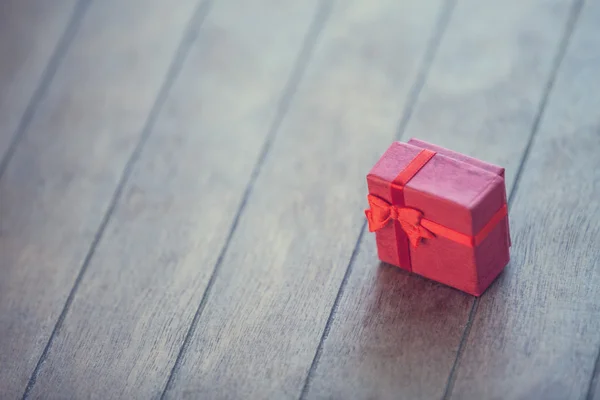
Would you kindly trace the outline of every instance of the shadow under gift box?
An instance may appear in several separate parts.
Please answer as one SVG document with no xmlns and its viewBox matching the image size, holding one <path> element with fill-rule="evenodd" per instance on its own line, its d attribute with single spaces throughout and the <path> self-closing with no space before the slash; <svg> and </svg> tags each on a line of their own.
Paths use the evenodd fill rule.
<svg viewBox="0 0 600 400">
<path fill-rule="evenodd" d="M 508 220 L 504 169 L 432 144 L 411 138 L 408 143 L 394 142 L 367 175 L 370 199 L 375 198 L 397 210 L 404 208 L 416 209 L 422 213 L 421 226 L 438 226 L 438 232 L 432 228 L 432 237 L 419 240 L 416 246 L 411 244 L 405 230 L 397 219 L 397 211 L 393 211 L 393 217 L 375 231 L 377 247 L 380 260 L 476 296 L 480 296 L 500 273 L 509 261 L 509 248 L 511 244 Z M 415 167 L 415 160 L 427 153 L 426 160 L 403 185 L 399 184 L 398 176 Z"/>
</svg>

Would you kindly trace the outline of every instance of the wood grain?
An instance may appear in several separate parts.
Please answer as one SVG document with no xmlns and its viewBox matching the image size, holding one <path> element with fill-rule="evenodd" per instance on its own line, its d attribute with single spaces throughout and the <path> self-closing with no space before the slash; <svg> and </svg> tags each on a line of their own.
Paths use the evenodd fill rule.
<svg viewBox="0 0 600 400">
<path fill-rule="evenodd" d="M 198 38 L 159 116 L 93 259 L 76 295 L 62 328 L 57 335 L 30 397 L 83 398 L 89 393 L 102 394 L 102 398 L 158 398 L 161 394 L 225 241 L 251 175 L 272 125 L 279 120 L 278 101 L 286 102 L 297 78 L 294 65 L 301 52 L 305 38 L 309 47 L 315 43 L 307 35 L 317 8 L 318 0 L 289 3 L 274 3 L 270 0 L 247 2 L 240 0 L 225 0 L 216 2 L 198 32 Z M 286 90 L 287 79 L 293 80 Z"/>
<path fill-rule="evenodd" d="M 394 136 L 403 109 L 418 72 L 441 7 L 441 1 L 394 1 L 367 2 L 356 0 L 334 3 L 330 19 L 315 49 L 315 53 L 257 180 L 217 274 L 183 357 L 181 367 L 177 368 L 167 398 L 297 398 L 300 393 L 363 220 L 361 209 L 365 196 L 364 173 Z"/>
<path fill-rule="evenodd" d="M 0 285 L 0 379 L 2 383 L 2 398 L 14 398 L 21 395 L 55 325 L 104 215 L 126 162 L 140 137 L 140 133 L 181 38 L 183 29 L 196 4 L 196 0 L 170 2 L 141 0 L 124 3 L 117 0 L 93 2 L 82 20 L 77 36 L 68 50 L 0 182 L 2 279 Z"/>
<path fill-rule="evenodd" d="M 46 86 L 52 74 L 61 57 L 59 43 L 69 24 L 70 18 L 78 19 L 79 15 L 74 10 L 77 0 L 59 0 L 51 2 L 40 0 L 4 0 L 0 5 L 0 175 L 2 170 L 2 160 L 23 118 L 28 118 L 36 104 L 40 93 L 38 88 Z M 68 43 L 71 35 L 69 31 L 62 41 Z M 78 21 L 72 21 L 76 25 Z"/>
<path fill-rule="evenodd" d="M 404 137 L 416 137 L 507 167 L 507 189 L 511 188 L 551 72 L 554 58 L 568 17 L 570 4 L 538 0 L 495 3 L 491 1 L 467 0 L 458 2 L 419 101 Z M 470 296 L 387 265 L 379 265 L 374 236 L 367 232 L 360 245 L 330 330 L 317 361 L 317 367 L 308 382 L 307 398 L 322 398 L 433 399 L 442 397 L 473 300 Z"/>
<path fill-rule="evenodd" d="M 512 210 L 514 244 L 512 265 L 489 294 L 481 299 L 457 372 L 452 399 L 586 399 L 600 344 L 600 186 L 600 119 L 596 110 L 600 109 L 600 82 L 597 78 L 600 67 L 600 57 L 590 49 L 600 49 L 600 2 L 589 2 L 584 8 L 562 65 L 519 184 Z"/>
<path fill-rule="evenodd" d="M 582 0 L 482 0 L 278 1 L 208 0 L 128 0 L 3 0 L 0 5 L 0 398 L 56 398 L 161 398 L 234 398 L 342 398 L 571 399 L 600 400 L 600 257 L 598 241 L 600 230 L 600 82 L 600 4 L 591 0 L 574 20 Z M 508 189 L 518 182 L 511 213 L 513 263 L 480 300 L 377 262 L 373 235 L 360 235 L 366 191 L 365 173 L 400 131 L 415 136 L 507 167 Z M 563 63 L 565 33 L 571 19 L 578 24 Z M 447 31 L 445 17 L 456 1 Z"/>
</svg>

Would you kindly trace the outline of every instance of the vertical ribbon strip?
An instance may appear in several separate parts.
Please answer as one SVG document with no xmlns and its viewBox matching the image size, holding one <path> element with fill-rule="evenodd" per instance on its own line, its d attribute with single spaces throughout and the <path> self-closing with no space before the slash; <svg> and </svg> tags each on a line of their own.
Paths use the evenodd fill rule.
<svg viewBox="0 0 600 400">
<path fill-rule="evenodd" d="M 399 208 L 405 208 L 404 188 L 408 183 L 436 154 L 433 150 L 422 149 L 415 157 L 396 177 L 391 183 L 390 188 L 392 204 Z M 394 227 L 398 245 L 398 253 L 400 266 L 412 272 L 412 267 L 410 255 L 409 240 L 409 236 L 402 226 L 398 219 L 394 219 Z"/>
</svg>

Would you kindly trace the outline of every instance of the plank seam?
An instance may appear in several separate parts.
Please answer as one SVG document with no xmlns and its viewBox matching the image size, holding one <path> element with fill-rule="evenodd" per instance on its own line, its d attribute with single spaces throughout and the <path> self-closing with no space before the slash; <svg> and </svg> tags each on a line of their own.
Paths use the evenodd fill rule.
<svg viewBox="0 0 600 400">
<path fill-rule="evenodd" d="M 26 399 L 34 386 L 43 364 L 46 360 L 53 341 L 61 328 L 83 278 L 111 217 L 115 210 L 125 186 L 151 132 L 158 115 L 164 104 L 170 90 L 183 65 L 191 46 L 198 34 L 196 26 L 202 24 L 210 8 L 213 0 L 201 0 L 187 25 L 172 61 L 146 120 L 139 139 L 125 166 L 104 216 L 91 244 L 57 321 L 24 391 L 22 399 Z"/>
<path fill-rule="evenodd" d="M 400 140 L 405 131 L 409 121 L 416 106 L 420 93 L 426 82 L 427 77 L 451 16 L 457 0 L 446 0 L 435 25 L 432 36 L 427 44 L 425 53 L 422 60 L 417 77 L 407 96 L 407 103 L 398 125 L 395 136 L 397 140 Z M 313 378 L 322 355 L 324 344 L 328 337 L 336 314 L 348 280 L 351 274 L 358 251 L 364 235 L 366 224 L 364 220 L 338 291 L 327 320 L 321 337 L 300 393 L 299 400 L 305 400 Z"/>
<path fill-rule="evenodd" d="M 460 360 L 465 348 L 476 312 L 478 308 L 479 302 L 479 298 L 475 298 L 472 302 L 467 321 L 457 349 L 457 354 L 454 361 L 449 373 L 449 377 L 445 386 L 443 396 L 442 394 L 442 399 L 445 400 L 450 396 L 452 391 L 456 375 L 456 371 Z"/>
<path fill-rule="evenodd" d="M 23 138 L 32 120 L 39 105 L 43 99 L 67 51 L 79 28 L 80 23 L 92 0 L 79 0 L 75 5 L 66 27 L 57 44 L 40 78 L 40 82 L 36 88 L 27 106 L 11 139 L 8 147 L 4 155 L 0 161 L 0 178 L 2 177 L 19 144 Z"/>
<path fill-rule="evenodd" d="M 315 373 L 317 367 L 322 355 L 324 342 L 328 339 L 331 330 L 331 326 L 335 317 L 343 292 L 351 273 L 354 262 L 359 250 L 360 244 L 364 235 L 366 224 L 365 220 L 363 223 L 352 253 L 338 292 L 328 318 L 322 335 L 303 385 L 299 398 L 301 400 L 306 399 L 310 385 Z"/>
<path fill-rule="evenodd" d="M 518 190 L 520 181 L 527 162 L 530 156 L 532 145 L 538 133 L 540 124 L 546 108 L 547 103 L 553 88 L 561 65 L 567 50 L 568 46 L 582 7 L 584 0 L 575 0 L 571 8 L 563 36 L 559 44 L 546 85 L 542 93 L 542 97 L 535 117 L 533 122 L 527 144 L 520 161 L 508 201 L 509 208 L 511 206 Z M 458 368 L 466 347 L 471 328 L 475 318 L 480 298 L 473 299 L 473 301 L 466 324 L 461 337 L 454 362 L 451 368 L 443 394 L 442 399 L 448 400 L 452 394 Z"/>
<path fill-rule="evenodd" d="M 179 372 L 184 355 L 188 349 L 191 338 L 194 334 L 200 318 L 213 287 L 230 244 L 249 199 L 252 193 L 254 184 L 258 177 L 275 139 L 280 126 L 288 111 L 298 86 L 304 75 L 305 70 L 310 60 L 313 50 L 331 12 L 333 0 L 321 0 L 315 15 L 306 35 L 292 71 L 285 86 L 277 108 L 276 114 L 267 134 L 259 155 L 253 169 L 223 246 L 216 261 L 201 300 L 195 312 L 194 316 L 185 336 L 164 388 L 159 399 L 163 400 L 173 385 L 175 376 Z"/>
</svg>

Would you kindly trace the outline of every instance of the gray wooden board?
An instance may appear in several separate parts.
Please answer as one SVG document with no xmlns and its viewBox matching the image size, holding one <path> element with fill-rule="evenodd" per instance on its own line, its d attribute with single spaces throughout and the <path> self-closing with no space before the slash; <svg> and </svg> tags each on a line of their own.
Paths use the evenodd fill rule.
<svg viewBox="0 0 600 400">
<path fill-rule="evenodd" d="M 3 0 L 0 4 L 0 161 L 5 154 L 35 92 L 37 87 L 41 84 L 40 80 L 66 28 L 77 0 L 59 0 L 51 2 L 42 0 Z"/>
<path fill-rule="evenodd" d="M 507 167 L 507 190 L 511 188 L 528 140 L 552 67 L 570 11 L 570 2 L 548 2 L 544 0 L 515 0 L 502 2 L 465 0 L 457 4 L 414 113 L 403 138 L 416 137 Z M 442 397 L 473 300 L 471 296 L 402 271 L 394 267 L 379 264 L 374 236 L 366 231 L 354 263 L 315 371 L 309 382 L 307 398 L 382 398 L 429 399 Z M 335 291 L 338 287 L 333 285 L 327 290 Z"/>
<path fill-rule="evenodd" d="M 55 325 L 106 210 L 129 155 L 138 141 L 142 128 L 182 36 L 182 32 L 197 2 L 193 0 L 170 2 L 141 0 L 133 1 L 108 0 L 93 2 L 84 17 L 76 37 L 68 50 L 0 182 L 0 252 L 2 256 L 2 277 L 0 283 L 0 361 L 1 397 L 10 399 L 21 395 Z"/>
<path fill-rule="evenodd" d="M 274 3 L 270 1 L 221 0 L 215 3 L 198 32 L 198 36 L 148 139 L 92 261 L 31 392 L 32 398 L 85 398 L 88 393 L 102 394 L 102 398 L 158 398 L 162 392 L 227 235 L 271 125 L 277 117 L 278 102 L 292 73 L 318 8 L 318 0 L 289 3 Z"/>
<path fill-rule="evenodd" d="M 180 367 L 176 371 L 167 398 L 298 398 L 364 219 L 361 209 L 365 198 L 364 175 L 393 137 L 443 5 L 440 0 L 386 1 L 370 2 L 355 0 L 334 3 L 330 18 L 317 44 L 314 55 L 253 189 L 194 330 Z"/>
<path fill-rule="evenodd" d="M 20 397 L 65 304 L 71 305 L 38 371 L 30 398 L 159 398 L 191 323 L 194 328 L 166 397 L 183 398 L 297 398 L 302 389 L 363 221 L 366 172 L 396 134 L 397 123 L 411 98 L 443 1 L 336 2 L 297 94 L 285 81 L 303 68 L 296 60 L 320 0 L 282 4 L 267 1 L 217 0 L 162 109 L 112 215 L 111 199 L 173 61 L 182 58 L 177 49 L 197 1 L 92 1 L 70 47 L 61 39 L 79 14 L 72 1 L 7 0 L 0 4 L 0 158 L 4 154 L 25 112 L 33 117 L 0 182 L 0 399 Z M 598 94 L 600 4 L 591 1 L 585 7 L 520 180 L 511 212 L 513 262 L 480 301 L 447 394 L 456 399 L 600 399 L 599 264 L 600 100 Z M 572 0 L 491 2 L 459 0 L 404 138 L 415 136 L 507 167 L 508 189 L 512 187 L 571 10 Z M 307 398 L 441 398 L 473 300 L 469 296 L 377 262 L 373 235 L 365 234 L 304 394 Z M 74 297 L 68 296 L 104 217 L 113 215 Z M 277 134 L 254 186 L 253 171 L 273 133 Z M 228 233 L 235 225 L 247 184 L 253 187 L 231 241 Z M 208 286 L 207 303 L 194 326 L 193 315 Z M 278 133 L 279 104 L 292 107 Z M 213 282 L 210 275 L 222 249 L 228 249 Z"/>
<path fill-rule="evenodd" d="M 452 399 L 586 399 L 600 344 L 600 116 L 600 81 L 597 76 L 600 69 L 600 2 L 589 2 L 584 8 L 561 67 L 521 179 L 511 211 L 514 243 L 512 264 L 500 280 L 480 302 L 457 372 Z"/>
</svg>

